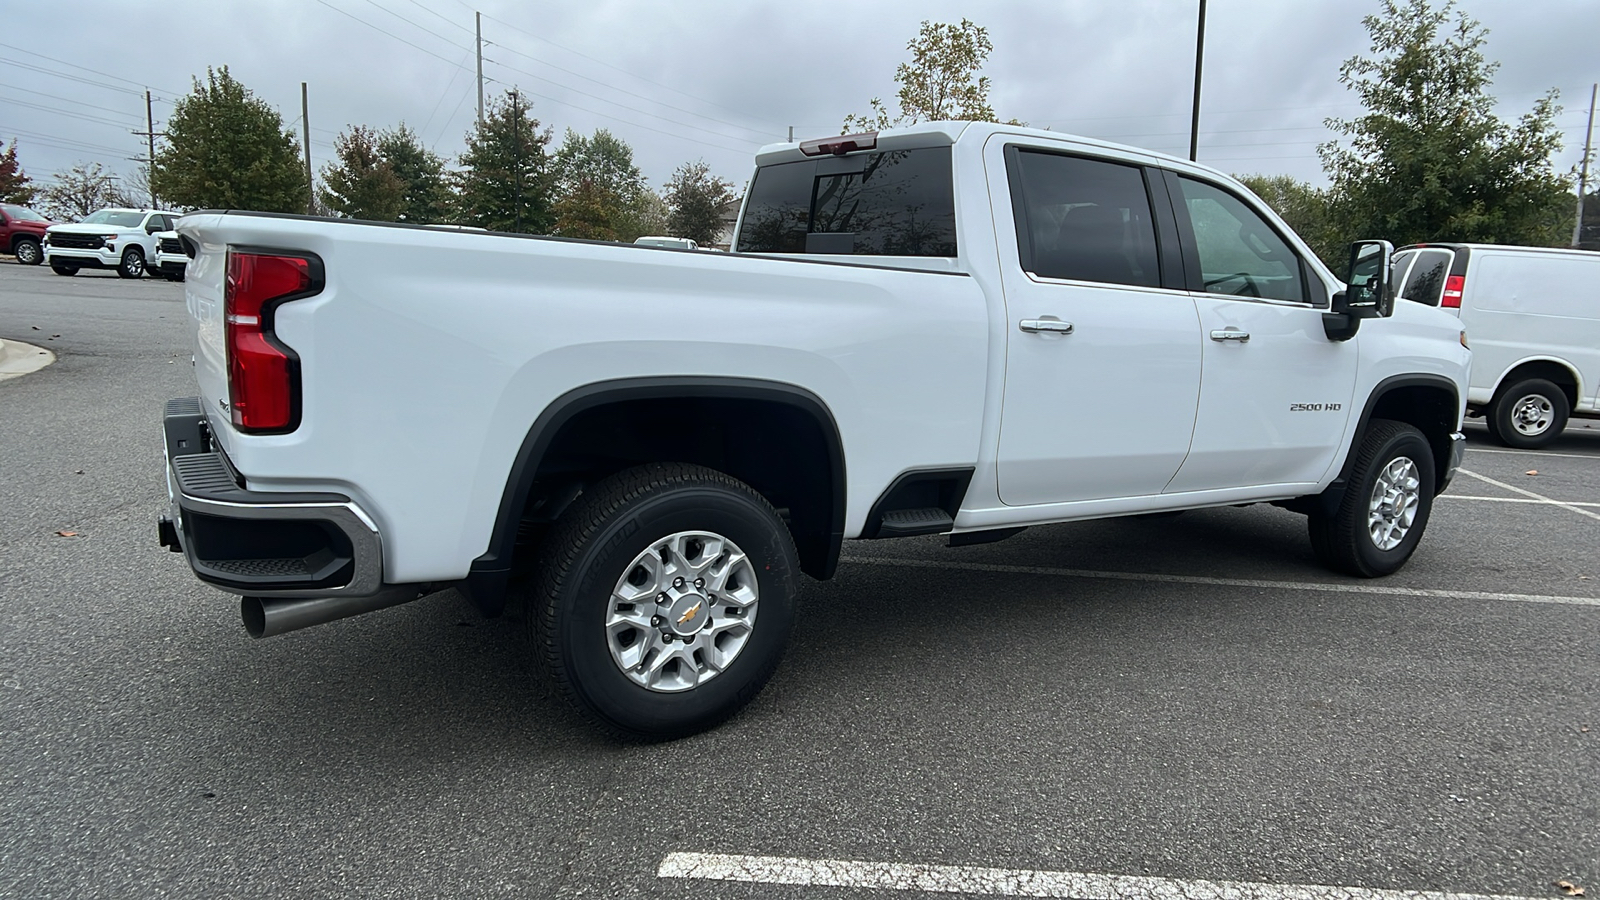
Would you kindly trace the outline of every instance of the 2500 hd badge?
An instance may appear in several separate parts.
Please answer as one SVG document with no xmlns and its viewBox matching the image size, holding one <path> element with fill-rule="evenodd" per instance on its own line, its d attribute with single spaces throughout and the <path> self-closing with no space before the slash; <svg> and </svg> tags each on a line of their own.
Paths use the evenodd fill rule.
<svg viewBox="0 0 1600 900">
<path fill-rule="evenodd" d="M 1322 411 L 1339 411 L 1343 408 L 1341 403 L 1291 403 L 1288 411 L 1294 412 L 1311 411 L 1311 412 Z"/>
</svg>

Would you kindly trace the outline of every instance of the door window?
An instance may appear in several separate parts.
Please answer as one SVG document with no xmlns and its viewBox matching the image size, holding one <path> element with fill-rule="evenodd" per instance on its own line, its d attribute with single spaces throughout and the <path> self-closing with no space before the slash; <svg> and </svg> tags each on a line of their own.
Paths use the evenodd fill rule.
<svg viewBox="0 0 1600 900">
<path fill-rule="evenodd" d="M 1025 270 L 1040 277 L 1152 287 L 1160 286 L 1158 257 L 1149 196 L 1140 167 L 1044 152 L 1022 151 L 1015 154 L 1012 172 L 1020 256 Z"/>
<path fill-rule="evenodd" d="M 1186 212 L 1202 276 L 1203 290 L 1210 293 L 1301 302 L 1305 301 L 1299 258 L 1284 239 L 1264 219 L 1237 197 L 1215 186 L 1187 178 L 1179 177 L 1183 199 L 1180 215 Z"/>
</svg>

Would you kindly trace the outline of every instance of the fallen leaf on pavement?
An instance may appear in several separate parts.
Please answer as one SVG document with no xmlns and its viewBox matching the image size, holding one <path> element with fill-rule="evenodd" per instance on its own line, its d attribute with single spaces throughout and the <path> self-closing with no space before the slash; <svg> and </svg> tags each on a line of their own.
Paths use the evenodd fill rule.
<svg viewBox="0 0 1600 900">
<path fill-rule="evenodd" d="M 70 537 L 79 536 L 79 533 L 74 531 L 57 531 L 55 534 L 62 537 Z"/>
<path fill-rule="evenodd" d="M 1536 476 L 1539 474 L 1537 470 L 1529 470 L 1524 474 L 1531 476 Z"/>
<path fill-rule="evenodd" d="M 30 326 L 32 330 L 42 330 L 37 326 Z"/>
<path fill-rule="evenodd" d="M 1555 886 L 1562 890 L 1567 896 L 1584 896 L 1584 888 L 1566 880 L 1560 880 L 1555 883 Z"/>
</svg>

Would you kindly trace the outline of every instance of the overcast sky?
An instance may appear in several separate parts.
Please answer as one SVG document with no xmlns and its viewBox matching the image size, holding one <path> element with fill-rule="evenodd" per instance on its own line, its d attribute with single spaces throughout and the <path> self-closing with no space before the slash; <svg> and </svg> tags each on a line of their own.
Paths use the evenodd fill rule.
<svg viewBox="0 0 1600 900">
<path fill-rule="evenodd" d="M 535 116 L 555 131 L 609 129 L 632 145 L 643 172 L 657 188 L 683 162 L 703 157 L 716 173 L 743 184 L 758 146 L 785 138 L 790 125 L 801 138 L 837 133 L 842 118 L 880 95 L 895 109 L 893 73 L 922 20 L 955 22 L 966 16 L 988 29 L 995 48 L 984 71 L 993 79 L 992 104 L 999 116 L 1186 156 L 1195 46 L 1196 0 L 1061 0 L 1027 3 L 885 0 L 792 2 L 417 0 L 127 0 L 70 4 L 7 0 L 0 37 L 0 140 L 18 139 L 20 163 L 37 180 L 84 160 L 130 171 L 144 146 L 144 87 L 154 91 L 156 129 L 205 67 L 228 65 L 236 78 L 282 112 L 286 126 L 300 133 L 300 82 L 308 82 L 313 163 L 319 171 L 332 158 L 335 135 L 353 123 L 388 128 L 403 120 L 452 163 L 475 114 L 474 10 L 483 13 L 486 94 L 517 86 L 532 96 Z M 1370 46 L 1360 20 L 1378 0 L 1209 0 L 1200 160 L 1232 173 L 1284 173 L 1321 183 L 1316 144 L 1331 137 L 1322 120 L 1360 112 L 1338 79 L 1340 62 Z M 1492 88 L 1503 117 L 1516 118 L 1548 88 L 1560 89 L 1566 148 L 1556 162 L 1564 172 L 1580 157 L 1591 83 L 1600 79 L 1592 35 L 1600 20 L 1600 0 L 1465 0 L 1463 7 L 1490 29 L 1487 55 L 1502 64 Z"/>
</svg>

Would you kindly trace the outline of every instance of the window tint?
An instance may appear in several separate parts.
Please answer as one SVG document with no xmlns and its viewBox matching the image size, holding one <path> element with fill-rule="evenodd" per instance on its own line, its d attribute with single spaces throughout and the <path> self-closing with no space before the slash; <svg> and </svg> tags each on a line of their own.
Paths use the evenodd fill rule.
<svg viewBox="0 0 1600 900">
<path fill-rule="evenodd" d="M 957 252 L 950 148 L 942 147 L 833 157 L 760 167 L 753 180 L 737 245 L 739 252 L 798 253 L 836 253 L 905 256 L 954 256 Z"/>
<path fill-rule="evenodd" d="M 1395 271 L 1401 274 L 1401 282 L 1398 294 L 1401 298 L 1432 306 L 1440 304 L 1447 276 L 1454 259 L 1454 252 L 1446 249 L 1429 249 L 1431 250 L 1411 251 L 1396 256 Z"/>
<path fill-rule="evenodd" d="M 1290 247 L 1265 220 L 1238 198 L 1214 186 L 1180 177 L 1185 209 L 1191 226 L 1205 292 L 1305 302 L 1299 259 Z"/>
<path fill-rule="evenodd" d="M 1160 282 L 1157 252 L 1149 198 L 1141 170 L 1134 166 L 1047 153 L 1023 151 L 1016 154 L 1014 177 L 1020 187 L 1021 207 L 1016 210 L 1021 255 L 1027 270 L 1041 277 L 1158 287 Z"/>
</svg>

